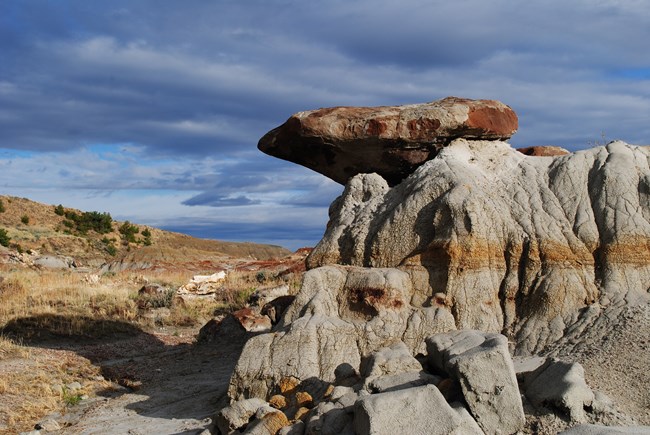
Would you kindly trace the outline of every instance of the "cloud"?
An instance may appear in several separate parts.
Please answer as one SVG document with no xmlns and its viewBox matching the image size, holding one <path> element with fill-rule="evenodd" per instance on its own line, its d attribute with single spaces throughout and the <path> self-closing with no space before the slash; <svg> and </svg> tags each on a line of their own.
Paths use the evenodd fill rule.
<svg viewBox="0 0 650 435">
<path fill-rule="evenodd" d="M 520 129 L 511 141 L 515 147 L 549 143 L 577 150 L 604 136 L 644 144 L 650 143 L 650 60 L 647 55 L 650 11 L 645 0 L 510 1 L 447 1 L 327 0 L 314 4 L 292 0 L 264 1 L 174 2 L 117 0 L 89 5 L 85 0 L 58 2 L 28 0 L 0 3 L 0 184 L 5 191 L 28 193 L 60 203 L 69 200 L 89 209 L 112 210 L 131 219 L 213 234 L 211 224 L 225 237 L 250 236 L 287 241 L 303 230 L 313 245 L 327 220 L 327 206 L 343 188 L 310 170 L 260 154 L 256 140 L 297 111 L 339 105 L 374 105 L 425 102 L 451 95 L 497 99 L 511 105 L 519 115 Z M 310 225 L 294 226 L 302 218 Z"/>
<path fill-rule="evenodd" d="M 254 200 L 242 195 L 235 197 L 224 196 L 213 192 L 205 192 L 182 202 L 183 205 L 195 206 L 196 205 L 205 205 L 213 207 L 236 206 L 247 206 L 261 203 L 261 200 Z"/>
</svg>

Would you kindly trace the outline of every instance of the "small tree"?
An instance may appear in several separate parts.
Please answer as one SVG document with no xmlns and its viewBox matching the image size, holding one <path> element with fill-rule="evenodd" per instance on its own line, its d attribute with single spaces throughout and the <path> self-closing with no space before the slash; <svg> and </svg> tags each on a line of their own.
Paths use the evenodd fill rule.
<svg viewBox="0 0 650 435">
<path fill-rule="evenodd" d="M 63 216 L 65 213 L 65 211 L 62 205 L 60 203 L 59 205 L 55 207 L 54 211 L 56 215 Z"/>
<path fill-rule="evenodd" d="M 10 243 L 10 238 L 8 235 L 6 230 L 4 229 L 0 229 L 0 245 L 6 247 L 8 247 Z"/>
<path fill-rule="evenodd" d="M 23 215 L 21 218 L 21 222 L 26 225 L 28 225 L 30 220 L 29 216 L 27 215 Z"/>
<path fill-rule="evenodd" d="M 139 231 L 138 227 L 132 224 L 127 220 L 119 227 L 119 231 L 121 235 L 122 234 L 125 244 L 128 244 L 129 242 L 134 243 L 136 242 L 135 236 Z"/>
</svg>

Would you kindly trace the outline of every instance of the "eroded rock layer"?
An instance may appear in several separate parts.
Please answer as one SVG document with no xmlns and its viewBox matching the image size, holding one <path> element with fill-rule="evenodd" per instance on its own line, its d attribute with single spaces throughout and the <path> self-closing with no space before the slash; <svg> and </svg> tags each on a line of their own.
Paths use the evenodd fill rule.
<svg viewBox="0 0 650 435">
<path fill-rule="evenodd" d="M 424 164 L 400 184 L 392 188 L 378 174 L 361 174 L 351 179 L 342 195 L 332 205 L 326 234 L 307 260 L 309 268 L 330 264 L 398 268 L 410 274 L 413 289 L 412 306 L 444 305 L 452 314 L 459 329 L 475 329 L 505 333 L 515 340 L 518 354 L 546 351 L 560 339 L 578 335 L 586 328 L 605 328 L 607 316 L 602 316 L 603 310 L 615 310 L 627 304 L 648 302 L 650 284 L 650 150 L 619 142 L 563 156 L 543 158 L 525 156 L 501 141 L 471 141 L 458 139 L 442 150 L 436 158 Z"/>
<path fill-rule="evenodd" d="M 336 107 L 300 112 L 293 115 L 282 125 L 266 134 L 259 142 L 258 148 L 267 154 L 308 167 L 342 184 L 357 174 L 377 172 L 391 185 L 395 185 L 412 173 L 415 168 L 434 157 L 440 149 L 456 138 L 491 140 L 502 140 L 510 138 L 518 128 L 518 118 L 509 106 L 495 100 L 474 100 L 452 97 L 423 104 L 397 106 L 367 107 Z"/>
</svg>

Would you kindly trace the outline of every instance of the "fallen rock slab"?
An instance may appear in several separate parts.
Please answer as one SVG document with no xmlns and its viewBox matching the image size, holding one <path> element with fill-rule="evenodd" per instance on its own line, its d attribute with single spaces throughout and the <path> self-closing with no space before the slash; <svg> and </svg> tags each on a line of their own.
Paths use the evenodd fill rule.
<svg viewBox="0 0 650 435">
<path fill-rule="evenodd" d="M 556 359 L 550 359 L 539 368 L 524 377 L 524 388 L 527 399 L 535 406 L 551 405 L 562 409 L 568 413 L 572 421 L 585 422 L 586 418 L 584 408 L 591 405 L 594 400 L 594 393 L 587 385 L 584 378 L 584 368 L 578 363 L 563 362 Z"/>
<path fill-rule="evenodd" d="M 508 349 L 507 338 L 500 334 L 469 330 L 464 330 L 434 335 L 426 340 L 429 362 L 438 369 L 443 370 L 460 382 L 464 397 L 470 411 L 482 429 L 487 433 L 503 433 L 512 434 L 522 429 L 525 423 L 525 416 L 513 364 Z"/>
<path fill-rule="evenodd" d="M 357 434 L 436 434 L 445 435 L 454 434 L 459 435 L 484 434 L 476 423 L 467 413 L 458 412 L 448 404 L 438 389 L 432 385 L 425 386 L 390 392 L 375 394 L 363 397 L 356 402 L 354 409 L 354 428 Z"/>
<path fill-rule="evenodd" d="M 509 106 L 495 100 L 475 100 L 452 97 L 428 103 L 399 106 L 364 107 L 336 107 L 300 112 L 293 115 L 282 125 L 270 131 L 259 140 L 258 148 L 267 154 L 305 166 L 322 174 L 343 185 L 353 176 L 360 173 L 378 173 L 392 185 L 397 184 L 423 163 L 435 157 L 440 149 L 456 138 L 491 140 L 504 140 L 510 138 L 518 128 L 518 118 Z"/>
</svg>

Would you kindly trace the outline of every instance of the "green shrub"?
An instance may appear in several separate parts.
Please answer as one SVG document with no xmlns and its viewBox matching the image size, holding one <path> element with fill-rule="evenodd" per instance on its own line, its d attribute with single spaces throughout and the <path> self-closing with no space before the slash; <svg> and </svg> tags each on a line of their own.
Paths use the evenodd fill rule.
<svg viewBox="0 0 650 435">
<path fill-rule="evenodd" d="M 110 244 L 109 243 L 106 247 L 106 250 L 109 255 L 114 256 L 117 254 L 117 249 L 114 245 Z"/>
<path fill-rule="evenodd" d="M 56 206 L 54 210 L 55 214 L 59 215 L 60 216 L 64 216 L 65 212 L 65 211 L 62 205 L 60 204 L 57 206 Z"/>
<path fill-rule="evenodd" d="M 2 213 L 6 211 L 6 209 L 2 200 L 0 198 L 0 213 Z"/>
<path fill-rule="evenodd" d="M 139 232 L 139 228 L 137 226 L 133 225 L 127 220 L 119 227 L 119 231 L 123 238 L 124 244 L 132 243 L 136 243 L 135 235 Z"/>
<path fill-rule="evenodd" d="M 26 225 L 28 225 L 30 220 L 29 216 L 25 215 L 24 214 L 21 218 L 21 222 Z"/>
<path fill-rule="evenodd" d="M 10 238 L 7 233 L 5 229 L 0 229 L 0 245 L 6 247 L 8 247 L 10 243 Z"/>
</svg>

